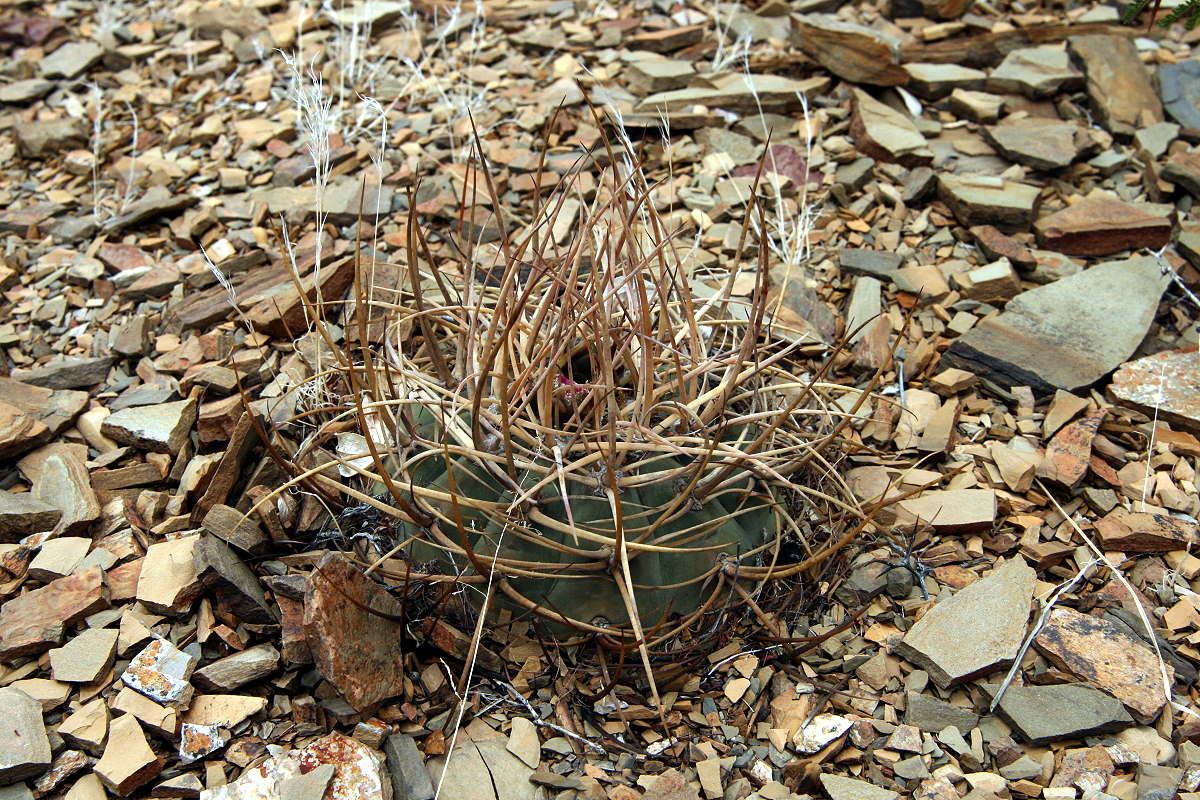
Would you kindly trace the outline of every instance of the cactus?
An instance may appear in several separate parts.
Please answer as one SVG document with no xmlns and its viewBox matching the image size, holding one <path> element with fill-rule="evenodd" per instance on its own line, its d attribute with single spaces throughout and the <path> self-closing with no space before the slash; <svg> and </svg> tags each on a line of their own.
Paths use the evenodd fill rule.
<svg viewBox="0 0 1200 800">
<path fill-rule="evenodd" d="M 760 615 L 765 583 L 811 571 L 866 527 L 869 515 L 857 506 L 828 458 L 875 382 L 843 411 L 830 400 L 841 388 L 823 380 L 832 358 L 814 375 L 797 375 L 796 343 L 771 334 L 770 325 L 782 326 L 767 284 L 769 248 L 751 235 L 749 208 L 737 253 L 724 265 L 701 269 L 688 258 L 693 246 L 670 232 L 627 148 L 623 154 L 608 149 L 599 189 L 581 208 L 574 235 L 560 248 L 551 234 L 571 195 L 583 197 L 576 182 L 582 162 L 512 235 L 480 155 L 477 160 L 494 218 L 469 230 L 473 236 L 495 233 L 495 245 L 455 244 L 456 258 L 436 258 L 415 211 L 410 213 L 402 280 L 387 293 L 369 280 L 374 268 L 360 263 L 355 287 L 356 313 L 345 325 L 355 343 L 320 380 L 342 402 L 307 442 L 308 452 L 354 429 L 363 446 L 336 456 L 344 481 L 310 469 L 303 478 L 326 494 L 373 505 L 396 520 L 397 554 L 408 566 L 388 573 L 395 580 L 461 582 L 485 614 L 493 601 L 540 622 L 554 635 L 584 634 L 625 649 L 636 646 L 649 673 L 649 650 L 685 632 L 693 641 L 720 630 L 720 616 L 733 607 Z M 754 277 L 749 297 L 733 294 L 741 276 Z"/>
</svg>

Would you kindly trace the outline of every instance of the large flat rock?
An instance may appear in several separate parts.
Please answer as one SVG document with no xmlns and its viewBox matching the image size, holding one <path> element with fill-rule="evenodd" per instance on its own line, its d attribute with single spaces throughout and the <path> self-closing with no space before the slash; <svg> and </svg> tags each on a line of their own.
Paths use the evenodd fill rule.
<svg viewBox="0 0 1200 800">
<path fill-rule="evenodd" d="M 1007 561 L 987 576 L 965 587 L 949 598 L 941 600 L 913 625 L 897 648 L 897 654 L 927 671 L 934 682 L 944 688 L 987 673 L 1012 661 L 1016 656 L 1024 636 L 1036 573 L 1019 557 Z"/>
<path fill-rule="evenodd" d="M 1036 744 L 1112 731 L 1133 725 L 1133 721 L 1119 701 L 1094 688 L 1081 684 L 1039 686 L 1009 686 L 1003 695 L 998 707 L 999 712 L 1026 739 Z M 993 698 L 999 690 L 999 684 L 987 684 L 981 687 Z"/>
<path fill-rule="evenodd" d="M 1139 346 L 1154 316 L 1167 282 L 1154 258 L 1144 257 L 1104 264 L 1023 293 L 1011 300 L 1002 314 L 985 319 L 955 341 L 945 355 L 949 364 L 984 375 L 1002 386 L 1029 385 L 1038 393 L 1051 393 L 1057 389 L 1074 390 L 1088 387 L 1125 362 Z"/>
</svg>

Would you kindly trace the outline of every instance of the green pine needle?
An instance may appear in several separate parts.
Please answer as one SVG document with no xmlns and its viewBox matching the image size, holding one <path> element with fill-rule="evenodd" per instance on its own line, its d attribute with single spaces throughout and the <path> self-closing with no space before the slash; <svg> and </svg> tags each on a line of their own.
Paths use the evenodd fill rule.
<svg viewBox="0 0 1200 800">
<path fill-rule="evenodd" d="M 1162 19 L 1158 21 L 1158 25 L 1165 28 L 1182 21 L 1189 30 L 1194 29 L 1200 22 L 1200 0 L 1187 0 L 1183 4 L 1172 10 Z M 1128 25 L 1136 23 L 1137 19 L 1150 4 L 1150 0 L 1132 0 L 1122 15 L 1121 22 Z M 1154 9 L 1157 10 L 1157 2 Z"/>
</svg>

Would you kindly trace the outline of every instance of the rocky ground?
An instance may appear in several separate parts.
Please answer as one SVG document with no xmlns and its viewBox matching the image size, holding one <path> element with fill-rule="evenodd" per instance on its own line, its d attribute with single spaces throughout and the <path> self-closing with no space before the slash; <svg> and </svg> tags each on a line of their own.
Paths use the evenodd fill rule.
<svg viewBox="0 0 1200 800">
<path fill-rule="evenodd" d="M 829 797 L 833 800 L 1200 797 L 1200 528 L 1200 359 L 1197 342 L 1200 231 L 1191 212 L 1200 190 L 1200 32 L 1120 27 L 1116 7 L 957 0 L 894 0 L 889 4 L 767 0 L 758 7 L 647 2 L 376 0 L 338 8 L 296 2 L 97 4 L 0 2 L 0 343 L 5 351 L 0 384 L 0 798 L 137 796 L 299 800 L 432 797 L 651 800 Z M 806 608 L 772 617 L 794 637 L 830 635 L 812 648 L 761 643 L 751 625 L 731 626 L 725 644 L 665 687 L 664 709 L 652 709 L 634 670 L 596 701 L 608 677 L 503 614 L 490 626 L 465 693 L 460 693 L 472 621 L 448 617 L 406 626 L 363 609 L 401 610 L 395 598 L 334 551 L 391 546 L 339 531 L 313 496 L 250 508 L 288 478 L 259 442 L 259 427 L 287 439 L 319 355 L 292 272 L 333 299 L 346 293 L 357 239 L 389 259 L 403 255 L 411 202 L 444 256 L 437 230 L 465 224 L 483 244 L 499 235 L 486 201 L 459 213 L 465 185 L 477 180 L 470 111 L 502 202 L 524 209 L 587 149 L 628 134 L 658 185 L 653 200 L 699 269 L 716 269 L 734 253 L 759 162 L 769 173 L 764 199 L 775 329 L 818 360 L 842 331 L 854 333 L 833 374 L 853 386 L 887 364 L 882 396 L 851 429 L 846 478 L 864 504 L 929 483 L 932 487 L 885 509 L 873 533 L 808 591 Z M 327 170 L 317 174 L 305 142 L 311 117 L 297 98 L 326 111 Z M 560 242 L 572 236 L 594 182 L 586 172 L 551 233 Z M 311 579 L 318 562 L 338 585 Z M 537 179 L 541 144 L 551 172 Z"/>
</svg>

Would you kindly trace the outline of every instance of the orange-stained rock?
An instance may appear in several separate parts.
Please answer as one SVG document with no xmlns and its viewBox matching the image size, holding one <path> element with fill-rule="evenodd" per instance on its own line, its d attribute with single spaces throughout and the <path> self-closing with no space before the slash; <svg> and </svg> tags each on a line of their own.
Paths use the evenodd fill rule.
<svg viewBox="0 0 1200 800">
<path fill-rule="evenodd" d="M 324 557 L 311 577 L 305 599 L 304 628 L 318 671 L 338 689 L 353 708 L 362 710 L 403 691 L 402 644 L 403 626 L 399 620 L 403 610 L 401 603 L 350 563 L 343 554 L 330 553 Z"/>
<path fill-rule="evenodd" d="M 1104 549 L 1125 552 L 1167 552 L 1194 548 L 1200 541 L 1200 525 L 1161 514 L 1135 512 L 1119 507 L 1095 523 Z"/>
<path fill-rule="evenodd" d="M 1158 660 L 1150 647 L 1121 627 L 1100 617 L 1090 616 L 1066 607 L 1053 608 L 1045 625 L 1034 641 L 1035 646 L 1055 665 L 1120 700 L 1140 722 L 1148 722 L 1156 717 L 1166 701 Z M 1173 682 L 1174 671 L 1169 662 L 1166 667 L 1168 681 Z"/>
<path fill-rule="evenodd" d="M 1186 351 L 1167 351 L 1126 363 L 1117 370 L 1108 388 L 1108 393 L 1116 402 L 1139 410 L 1171 424 L 1173 428 L 1200 432 L 1200 370 L 1200 353 L 1193 349 Z"/>
<path fill-rule="evenodd" d="M 97 565 L 51 582 L 45 586 L 9 600 L 0 607 L 0 660 L 9 660 L 24 656 L 35 655 L 62 643 L 66 626 L 109 606 L 108 594 L 103 571 Z"/>
<path fill-rule="evenodd" d="M 1063 427 L 1048 443 L 1043 459 L 1037 470 L 1038 476 L 1068 488 L 1075 488 L 1086 474 L 1089 465 L 1093 440 L 1106 413 L 1104 409 L 1098 409 L 1084 417 Z"/>
</svg>

